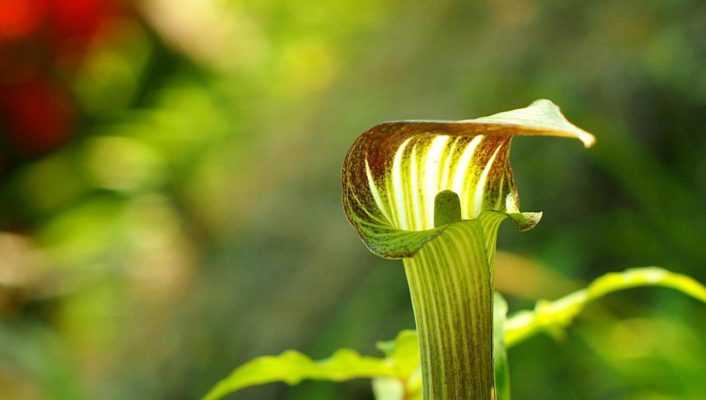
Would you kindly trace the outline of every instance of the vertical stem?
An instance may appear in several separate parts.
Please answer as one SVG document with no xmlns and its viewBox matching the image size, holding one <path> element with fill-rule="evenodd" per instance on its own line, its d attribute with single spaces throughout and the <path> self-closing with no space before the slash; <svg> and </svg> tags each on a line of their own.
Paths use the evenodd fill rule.
<svg viewBox="0 0 706 400">
<path fill-rule="evenodd" d="M 483 225 L 476 220 L 452 224 L 438 237 L 428 243 L 413 257 L 404 259 L 405 270 L 407 277 L 420 341 L 423 381 L 423 400 L 491 400 L 493 387 L 492 280 Z"/>
</svg>

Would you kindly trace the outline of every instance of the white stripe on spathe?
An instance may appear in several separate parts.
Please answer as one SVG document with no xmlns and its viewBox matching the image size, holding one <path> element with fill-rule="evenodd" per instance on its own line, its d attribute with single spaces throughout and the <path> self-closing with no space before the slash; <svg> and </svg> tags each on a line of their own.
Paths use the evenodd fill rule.
<svg viewBox="0 0 706 400">
<path fill-rule="evenodd" d="M 382 214 L 391 225 L 392 220 L 386 211 L 386 209 L 374 180 L 367 158 L 365 161 L 366 173 L 367 178 L 370 191 L 376 204 L 378 208 Z"/>
<path fill-rule="evenodd" d="M 392 182 L 394 202 L 394 210 L 393 214 L 396 220 L 398 228 L 406 230 L 410 229 L 407 220 L 406 210 L 409 205 L 405 203 L 405 195 L 410 188 L 405 185 L 406 181 L 405 178 L 410 175 L 403 173 L 403 163 L 408 166 L 409 162 L 404 159 L 404 153 L 407 146 L 412 139 L 412 137 L 410 137 L 401 144 L 397 150 L 393 159 L 392 170 Z"/>
<path fill-rule="evenodd" d="M 446 135 L 435 136 L 430 145 L 424 165 L 423 207 L 424 220 L 422 224 L 424 228 L 429 229 L 433 227 L 434 215 L 433 216 L 435 196 L 441 191 L 439 175 L 440 175 L 440 161 L 444 150 L 450 138 Z"/>
</svg>

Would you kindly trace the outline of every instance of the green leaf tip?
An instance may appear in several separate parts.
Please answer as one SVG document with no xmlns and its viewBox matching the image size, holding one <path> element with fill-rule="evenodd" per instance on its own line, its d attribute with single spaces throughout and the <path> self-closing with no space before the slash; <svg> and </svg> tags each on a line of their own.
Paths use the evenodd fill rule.
<svg viewBox="0 0 706 400">
<path fill-rule="evenodd" d="M 474 119 L 455 121 L 399 121 L 380 124 L 363 133 L 354 143 L 346 156 L 342 170 L 343 203 L 346 216 L 371 252 L 386 258 L 401 258 L 413 256 L 426 243 L 440 235 L 446 224 L 459 220 L 474 220 L 484 211 L 494 211 L 507 214 L 517 223 L 521 230 L 526 230 L 537 224 L 541 213 L 521 213 L 518 194 L 509 161 L 511 139 L 515 136 L 552 136 L 576 138 L 589 148 L 595 141 L 592 135 L 569 122 L 554 103 L 548 100 L 537 100 L 528 107 Z M 438 193 L 453 192 L 458 198 L 460 217 L 437 216 L 436 203 Z"/>
</svg>

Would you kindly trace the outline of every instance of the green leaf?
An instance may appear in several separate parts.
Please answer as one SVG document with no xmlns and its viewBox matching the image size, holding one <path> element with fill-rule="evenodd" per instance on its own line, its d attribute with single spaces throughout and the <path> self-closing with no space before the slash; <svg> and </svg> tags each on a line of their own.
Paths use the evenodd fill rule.
<svg viewBox="0 0 706 400">
<path fill-rule="evenodd" d="M 399 333 L 394 341 L 378 343 L 378 348 L 385 354 L 386 358 L 368 357 L 362 356 L 352 350 L 344 349 L 338 351 L 328 359 L 314 361 L 297 351 L 287 351 L 278 356 L 265 356 L 254 359 L 238 368 L 209 391 L 203 400 L 214 400 L 244 388 L 274 382 L 285 382 L 291 385 L 297 384 L 305 379 L 335 381 L 342 381 L 361 378 L 389 378 L 396 382 L 408 381 L 419 367 L 419 352 L 417 334 L 411 329 Z M 389 391 L 392 384 L 381 385 L 383 391 Z"/>
<path fill-rule="evenodd" d="M 510 347 L 541 331 L 555 333 L 567 327 L 584 308 L 589 303 L 614 292 L 636 287 L 654 286 L 669 288 L 679 291 L 702 302 L 706 303 L 706 287 L 690 277 L 674 273 L 659 267 L 644 267 L 640 268 L 629 269 L 621 273 L 609 273 L 595 280 L 585 289 L 573 293 L 553 302 L 539 301 L 533 311 L 522 311 L 515 314 L 506 321 L 505 328 L 505 336 L 506 346 Z"/>
<path fill-rule="evenodd" d="M 241 366 L 211 389 L 203 400 L 214 400 L 241 389 L 252 386 L 281 381 L 294 385 L 305 379 L 336 381 L 336 382 L 359 378 L 390 377 L 396 376 L 397 369 L 394 362 L 380 358 L 364 357 L 351 350 L 344 349 L 338 351 L 330 358 L 320 361 L 314 361 L 297 351 L 287 351 L 278 356 L 266 356 L 257 358 Z"/>
<path fill-rule="evenodd" d="M 385 353 L 387 359 L 390 363 L 395 372 L 395 376 L 404 379 L 410 377 L 419 367 L 419 350 L 417 334 L 414 330 L 405 330 L 400 332 L 394 341 L 377 343 L 378 348 Z"/>
</svg>

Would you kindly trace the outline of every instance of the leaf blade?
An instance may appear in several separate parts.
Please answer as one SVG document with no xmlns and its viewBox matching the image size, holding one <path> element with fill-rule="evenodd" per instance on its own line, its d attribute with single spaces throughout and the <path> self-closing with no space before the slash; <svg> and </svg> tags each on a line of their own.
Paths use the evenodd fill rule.
<svg viewBox="0 0 706 400">
<path fill-rule="evenodd" d="M 248 387 L 281 381 L 292 385 L 297 384 L 305 379 L 339 381 L 361 378 L 371 378 L 385 376 L 395 377 L 395 369 L 392 363 L 382 358 L 368 357 L 362 356 L 351 350 L 345 349 L 337 351 L 331 358 L 320 361 L 315 361 L 296 351 L 287 351 L 277 356 L 267 356 L 256 358 L 238 368 L 214 386 L 202 399 L 207 400 L 216 400 L 235 391 Z"/>
</svg>

